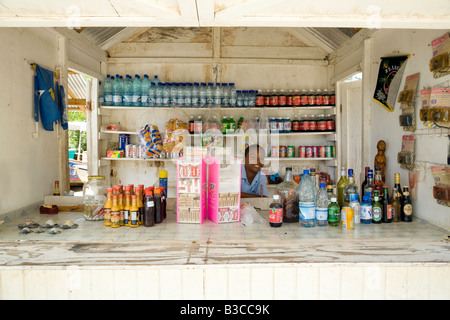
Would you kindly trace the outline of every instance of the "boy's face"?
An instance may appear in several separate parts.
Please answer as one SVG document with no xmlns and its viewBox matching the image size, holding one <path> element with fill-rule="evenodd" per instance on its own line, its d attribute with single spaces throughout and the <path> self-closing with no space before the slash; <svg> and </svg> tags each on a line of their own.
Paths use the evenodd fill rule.
<svg viewBox="0 0 450 320">
<path fill-rule="evenodd" d="M 245 165 L 251 172 L 255 173 L 259 172 L 264 165 L 264 156 L 262 152 L 261 153 L 258 147 L 257 149 L 253 149 L 249 151 L 249 152 L 245 158 Z"/>
</svg>

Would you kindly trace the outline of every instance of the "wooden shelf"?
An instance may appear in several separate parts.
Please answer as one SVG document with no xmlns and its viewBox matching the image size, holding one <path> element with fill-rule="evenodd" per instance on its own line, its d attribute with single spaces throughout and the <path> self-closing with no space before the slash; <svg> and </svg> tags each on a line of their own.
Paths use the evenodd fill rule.
<svg viewBox="0 0 450 320">
<path fill-rule="evenodd" d="M 249 107 L 226 107 L 216 106 L 194 107 L 184 107 L 180 106 L 164 107 L 149 107 L 127 106 L 100 106 L 100 109 L 121 110 L 160 110 L 181 109 L 204 110 L 222 110 L 220 109 L 227 110 L 261 110 L 261 109 L 268 110 L 290 110 L 294 109 L 311 110 L 327 110 L 335 108 L 335 106 L 312 106 L 304 107 L 296 106 L 298 107 L 293 106 L 275 107 L 271 106 Z"/>
</svg>

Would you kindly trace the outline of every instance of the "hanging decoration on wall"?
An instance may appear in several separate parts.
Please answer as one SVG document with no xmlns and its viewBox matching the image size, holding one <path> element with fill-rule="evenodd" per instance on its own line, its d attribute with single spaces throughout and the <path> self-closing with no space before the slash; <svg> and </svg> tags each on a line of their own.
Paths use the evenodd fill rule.
<svg viewBox="0 0 450 320">
<path fill-rule="evenodd" d="M 432 41 L 431 46 L 432 44 L 432 49 L 433 57 L 430 61 L 430 71 L 433 72 L 433 78 L 439 78 L 450 74 L 450 37 L 449 33 L 445 33 L 444 35 Z"/>
<path fill-rule="evenodd" d="M 416 119 L 415 112 L 416 92 L 420 73 L 415 73 L 415 74 L 407 76 L 405 82 L 404 86 L 404 90 L 399 93 L 398 100 L 402 112 L 399 118 L 400 127 L 401 125 L 404 131 L 415 131 L 415 127 Z"/>
<path fill-rule="evenodd" d="M 408 54 L 403 56 L 387 57 L 382 57 L 379 69 L 378 77 L 374 95 L 373 100 L 378 103 L 382 106 L 387 110 L 391 112 L 394 110 L 394 106 L 395 98 L 397 95 L 401 80 L 404 68 L 405 67 L 401 68 L 409 56 Z M 388 101 L 388 95 L 393 95 L 393 102 Z M 398 77 L 399 81 L 398 80 L 394 81 L 394 77 Z"/>
</svg>

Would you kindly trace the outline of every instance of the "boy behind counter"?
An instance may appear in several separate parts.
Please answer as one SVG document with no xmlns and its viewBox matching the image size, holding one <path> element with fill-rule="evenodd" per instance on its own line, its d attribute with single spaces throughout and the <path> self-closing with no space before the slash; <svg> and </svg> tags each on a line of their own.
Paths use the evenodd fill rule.
<svg viewBox="0 0 450 320">
<path fill-rule="evenodd" d="M 265 152 L 263 148 L 256 144 L 254 144 L 247 147 L 245 151 L 245 160 L 244 164 L 241 169 L 241 198 L 258 197 L 268 197 L 267 183 L 267 179 L 265 175 L 261 173 L 261 169 L 263 168 L 264 164 L 264 154 Z"/>
</svg>

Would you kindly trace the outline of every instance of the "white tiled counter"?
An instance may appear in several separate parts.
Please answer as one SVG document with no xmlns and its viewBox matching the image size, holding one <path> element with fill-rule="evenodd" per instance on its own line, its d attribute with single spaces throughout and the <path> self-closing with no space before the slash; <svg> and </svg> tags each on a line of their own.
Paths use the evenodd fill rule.
<svg viewBox="0 0 450 320">
<path fill-rule="evenodd" d="M 85 221 L 80 212 L 61 212 L 56 215 L 40 215 L 37 210 L 25 210 L 0 226 L 0 299 L 354 299 L 450 299 L 450 246 L 447 232 L 420 221 L 374 225 L 356 225 L 356 229 L 345 231 L 337 227 L 300 228 L 297 224 L 285 224 L 280 228 L 272 228 L 266 223 L 244 226 L 240 223 L 216 224 L 207 220 L 202 224 L 177 224 L 175 214 L 169 211 L 165 222 L 149 228 L 143 227 L 134 228 L 122 227 L 114 229 L 104 226 L 102 222 Z M 51 217 L 60 224 L 69 219 L 78 224 L 78 228 L 63 230 L 58 234 L 38 233 L 20 234 L 17 225 L 29 218 L 41 224 Z"/>
</svg>

